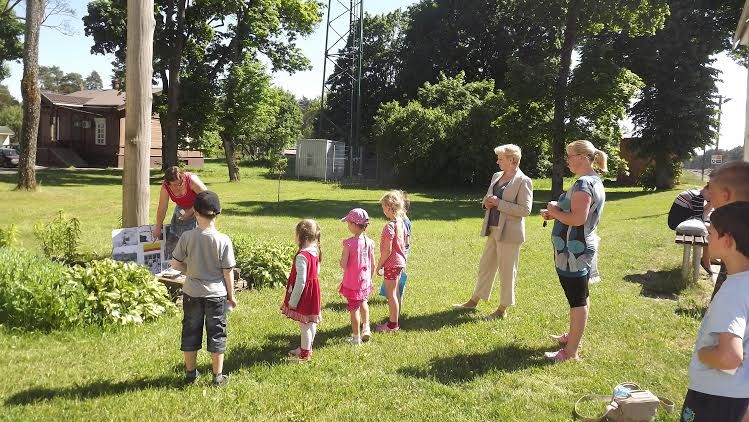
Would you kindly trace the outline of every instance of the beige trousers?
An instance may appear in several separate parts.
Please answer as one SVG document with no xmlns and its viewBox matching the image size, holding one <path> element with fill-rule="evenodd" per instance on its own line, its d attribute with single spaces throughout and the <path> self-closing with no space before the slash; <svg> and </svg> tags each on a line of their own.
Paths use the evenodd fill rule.
<svg viewBox="0 0 749 422">
<path fill-rule="evenodd" d="M 497 236 L 498 232 L 497 227 L 489 227 L 489 235 L 485 244 L 482 256 L 480 260 L 477 282 L 472 298 L 488 301 L 493 287 L 495 276 L 499 271 L 500 287 L 500 306 L 507 307 L 515 304 L 515 295 L 514 288 L 518 265 L 520 245 L 519 243 L 512 243 L 500 242 Z"/>
</svg>

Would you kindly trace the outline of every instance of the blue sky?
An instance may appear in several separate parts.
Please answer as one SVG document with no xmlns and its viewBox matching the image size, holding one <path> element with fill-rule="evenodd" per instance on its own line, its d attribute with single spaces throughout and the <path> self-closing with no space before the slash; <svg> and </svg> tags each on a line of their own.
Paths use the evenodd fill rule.
<svg viewBox="0 0 749 422">
<path fill-rule="evenodd" d="M 40 37 L 40 65 L 52 66 L 57 64 L 65 73 L 76 72 L 85 76 L 95 69 L 101 76 L 105 86 L 110 85 L 112 56 L 91 55 L 92 40 L 84 35 L 83 26 L 80 18 L 86 14 L 87 0 L 70 0 L 70 4 L 76 11 L 76 18 L 70 22 L 75 32 L 72 36 L 63 35 L 53 29 L 43 28 Z M 720 136 L 720 148 L 731 148 L 743 144 L 744 124 L 746 101 L 747 70 L 737 65 L 725 55 L 719 55 L 715 66 L 722 72 L 719 93 L 732 99 L 723 106 Z M 281 72 L 274 75 L 275 84 L 288 90 L 298 96 L 315 97 L 320 95 L 322 82 L 323 54 L 325 42 L 325 25 L 323 22 L 312 36 L 299 42 L 299 46 L 312 63 L 312 69 L 291 75 Z M 407 7 L 417 0 L 365 0 L 365 11 L 371 14 L 381 13 Z M 22 67 L 20 63 L 11 63 L 11 77 L 1 82 L 7 85 L 14 96 L 20 98 L 20 81 L 22 74 Z"/>
</svg>

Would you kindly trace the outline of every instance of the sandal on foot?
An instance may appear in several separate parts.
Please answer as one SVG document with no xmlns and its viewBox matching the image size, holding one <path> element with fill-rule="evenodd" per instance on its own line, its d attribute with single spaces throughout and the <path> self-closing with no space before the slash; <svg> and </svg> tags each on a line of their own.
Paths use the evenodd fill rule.
<svg viewBox="0 0 749 422">
<path fill-rule="evenodd" d="M 569 334 L 567 333 L 563 333 L 565 334 L 557 335 L 550 335 L 550 338 L 558 342 L 559 344 L 563 345 L 567 344 L 569 339 Z"/>
<path fill-rule="evenodd" d="M 454 308 L 466 310 L 476 310 L 478 305 L 471 306 L 464 303 L 459 303 L 457 304 L 452 304 L 453 309 Z"/>
<path fill-rule="evenodd" d="M 561 349 L 555 352 L 545 352 L 544 355 L 546 358 L 551 360 L 557 363 L 563 362 L 569 360 L 577 361 L 579 359 L 568 354 L 565 349 Z"/>
</svg>

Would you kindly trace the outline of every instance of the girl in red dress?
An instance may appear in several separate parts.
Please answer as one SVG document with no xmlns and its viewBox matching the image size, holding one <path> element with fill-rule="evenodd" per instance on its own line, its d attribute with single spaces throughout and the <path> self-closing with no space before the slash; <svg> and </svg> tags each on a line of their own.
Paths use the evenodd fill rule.
<svg viewBox="0 0 749 422">
<path fill-rule="evenodd" d="M 288 282 L 284 301 L 281 309 L 282 313 L 289 318 L 299 322 L 301 333 L 301 342 L 300 347 L 290 351 L 291 359 L 300 362 L 304 362 L 309 360 L 318 323 L 322 320 L 321 315 L 321 306 L 319 278 L 319 265 L 321 261 L 320 240 L 320 227 L 314 220 L 306 219 L 298 223 L 296 227 L 296 238 L 299 248 L 292 267 Z"/>
</svg>

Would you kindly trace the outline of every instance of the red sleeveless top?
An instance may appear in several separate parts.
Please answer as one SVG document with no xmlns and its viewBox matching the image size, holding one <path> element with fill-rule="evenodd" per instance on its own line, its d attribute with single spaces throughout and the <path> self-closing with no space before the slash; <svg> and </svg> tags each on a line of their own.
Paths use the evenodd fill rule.
<svg viewBox="0 0 749 422">
<path fill-rule="evenodd" d="M 196 192 L 192 190 L 191 181 L 192 173 L 188 172 L 184 172 L 184 179 L 183 183 L 185 183 L 186 189 L 184 194 L 178 197 L 170 188 L 167 182 L 165 180 L 162 185 L 166 190 L 169 196 L 174 203 L 178 206 L 182 208 L 192 208 L 197 194 Z"/>
</svg>

